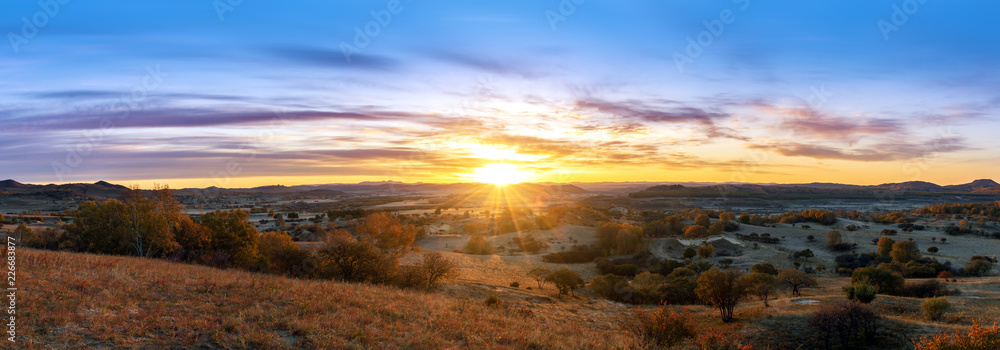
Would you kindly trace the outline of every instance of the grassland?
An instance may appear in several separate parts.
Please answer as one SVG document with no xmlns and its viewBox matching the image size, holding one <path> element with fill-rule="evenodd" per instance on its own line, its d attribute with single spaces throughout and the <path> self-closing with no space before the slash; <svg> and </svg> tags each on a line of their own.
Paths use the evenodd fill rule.
<svg viewBox="0 0 1000 350">
<path fill-rule="evenodd" d="M 636 340 L 620 331 L 615 324 L 629 308 L 599 299 L 587 290 L 572 298 L 556 298 L 553 288 L 526 290 L 528 280 L 523 279 L 521 288 L 494 285 L 470 275 L 431 294 L 370 285 L 292 279 L 233 270 L 223 270 L 149 259 L 30 250 L 18 250 L 20 294 L 18 348 L 283 348 L 494 348 L 498 349 L 631 348 Z M 714 310 L 700 304 L 685 307 L 694 312 L 699 330 L 718 329 L 753 340 L 756 349 L 806 349 L 816 342 L 804 319 L 822 304 L 844 299 L 840 288 L 849 281 L 843 278 L 820 278 L 820 287 L 806 290 L 803 296 L 792 298 L 783 291 L 768 309 L 756 300 L 747 300 L 737 308 L 735 323 L 722 324 Z M 999 319 L 1000 277 L 973 279 L 962 279 L 948 286 L 962 289 L 964 294 L 949 298 L 953 305 L 942 321 L 931 322 L 921 319 L 920 299 L 880 296 L 872 304 L 884 318 L 878 348 L 911 349 L 910 339 L 943 331 L 964 331 L 974 319 Z M 509 306 L 502 308 L 486 307 L 482 300 L 494 293 Z M 677 348 L 696 349 L 690 339 Z M 802 300 L 816 300 L 815 305 Z"/>
<path fill-rule="evenodd" d="M 437 293 L 428 294 L 370 285 L 301 280 L 229 270 L 171 263 L 160 260 L 29 250 L 18 251 L 21 292 L 19 309 L 18 348 L 36 349 L 57 347 L 82 348 L 370 348 L 613 348 L 625 346 L 627 341 L 620 333 L 585 318 L 562 318 L 544 314 L 525 316 L 513 309 L 491 308 L 484 305 L 482 299 Z"/>
</svg>

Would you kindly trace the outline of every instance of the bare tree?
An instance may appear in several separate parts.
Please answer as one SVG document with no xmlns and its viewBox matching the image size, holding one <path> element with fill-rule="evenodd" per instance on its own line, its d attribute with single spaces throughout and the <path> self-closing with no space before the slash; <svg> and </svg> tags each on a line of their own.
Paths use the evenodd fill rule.
<svg viewBox="0 0 1000 350">
<path fill-rule="evenodd" d="M 427 281 L 426 284 L 426 290 L 431 291 L 439 280 L 458 276 L 458 271 L 455 264 L 452 260 L 445 257 L 440 252 L 432 252 L 424 255 L 422 264 L 419 266 L 423 271 Z"/>
</svg>

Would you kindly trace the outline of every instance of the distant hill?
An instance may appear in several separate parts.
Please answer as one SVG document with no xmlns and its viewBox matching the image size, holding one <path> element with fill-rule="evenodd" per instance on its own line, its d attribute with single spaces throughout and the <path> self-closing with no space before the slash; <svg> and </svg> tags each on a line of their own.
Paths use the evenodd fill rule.
<svg viewBox="0 0 1000 350">
<path fill-rule="evenodd" d="M 91 184 L 84 183 L 54 184 L 43 185 L 25 184 L 9 179 L 0 182 L 0 192 L 3 192 L 20 197 L 31 197 L 60 198 L 75 197 L 80 198 L 103 197 L 109 198 L 119 196 L 127 187 L 102 181 Z"/>
<path fill-rule="evenodd" d="M 886 198 L 886 193 L 891 193 L 894 199 L 903 196 L 943 197 L 954 195 L 970 195 L 983 196 L 1000 195 L 1000 185 L 991 180 L 977 180 L 968 184 L 943 186 L 928 182 L 916 181 L 865 186 L 828 183 L 819 183 L 784 185 L 757 185 L 747 184 L 719 185 L 695 188 L 678 185 L 661 185 L 649 187 L 641 191 L 629 193 L 630 197 L 637 198 L 664 197 L 739 198 L 780 199 L 819 199 L 823 198 L 866 199 L 880 200 Z M 988 197 L 978 199 L 994 199 Z"/>
<path fill-rule="evenodd" d="M 957 190 L 973 191 L 977 189 L 984 188 L 988 188 L 1000 186 L 1000 184 L 990 179 L 980 179 L 969 183 L 960 185 L 955 185 L 945 186 L 945 188 Z"/>
<path fill-rule="evenodd" d="M 9 180 L 0 181 L 0 189 L 12 189 L 27 188 L 32 186 L 30 185 L 26 185 L 11 179 L 7 179 Z"/>
<path fill-rule="evenodd" d="M 872 186 L 876 188 L 891 189 L 899 190 L 898 189 L 906 190 L 921 191 L 934 191 L 941 190 L 942 186 L 933 183 L 921 181 L 909 181 L 911 182 L 895 183 L 890 183 Z"/>
</svg>

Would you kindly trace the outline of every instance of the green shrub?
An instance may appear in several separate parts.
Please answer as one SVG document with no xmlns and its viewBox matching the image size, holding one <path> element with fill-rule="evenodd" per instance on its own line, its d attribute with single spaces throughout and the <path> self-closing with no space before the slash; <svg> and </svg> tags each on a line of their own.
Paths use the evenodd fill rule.
<svg viewBox="0 0 1000 350">
<path fill-rule="evenodd" d="M 938 320 L 943 313 L 950 305 L 946 297 L 936 297 L 925 300 L 921 305 L 925 312 L 924 315 L 928 320 Z"/>
<path fill-rule="evenodd" d="M 870 284 L 863 282 L 858 282 L 844 288 L 845 293 L 848 300 L 855 300 L 865 304 L 872 302 L 875 299 L 878 289 Z"/>
</svg>

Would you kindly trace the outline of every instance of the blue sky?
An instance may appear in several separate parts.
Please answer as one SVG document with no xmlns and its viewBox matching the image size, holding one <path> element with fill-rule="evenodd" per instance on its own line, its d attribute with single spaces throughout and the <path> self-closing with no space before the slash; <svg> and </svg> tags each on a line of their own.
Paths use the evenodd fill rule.
<svg viewBox="0 0 1000 350">
<path fill-rule="evenodd" d="M 233 186 L 366 181 L 470 181 L 478 168 L 497 163 L 512 163 L 538 181 L 707 181 L 876 183 L 919 180 L 953 184 L 988 177 L 999 178 L 996 135 L 1000 90 L 998 27 L 993 17 L 1000 5 L 989 1 L 579 1 L 295 1 L 95 1 L 5 2 L 0 19 L 8 44 L 0 46 L 0 177 L 35 183 L 111 180 L 126 183 L 167 183 L 173 186 Z M 343 48 L 368 26 L 370 43 L 345 59 Z"/>
</svg>

